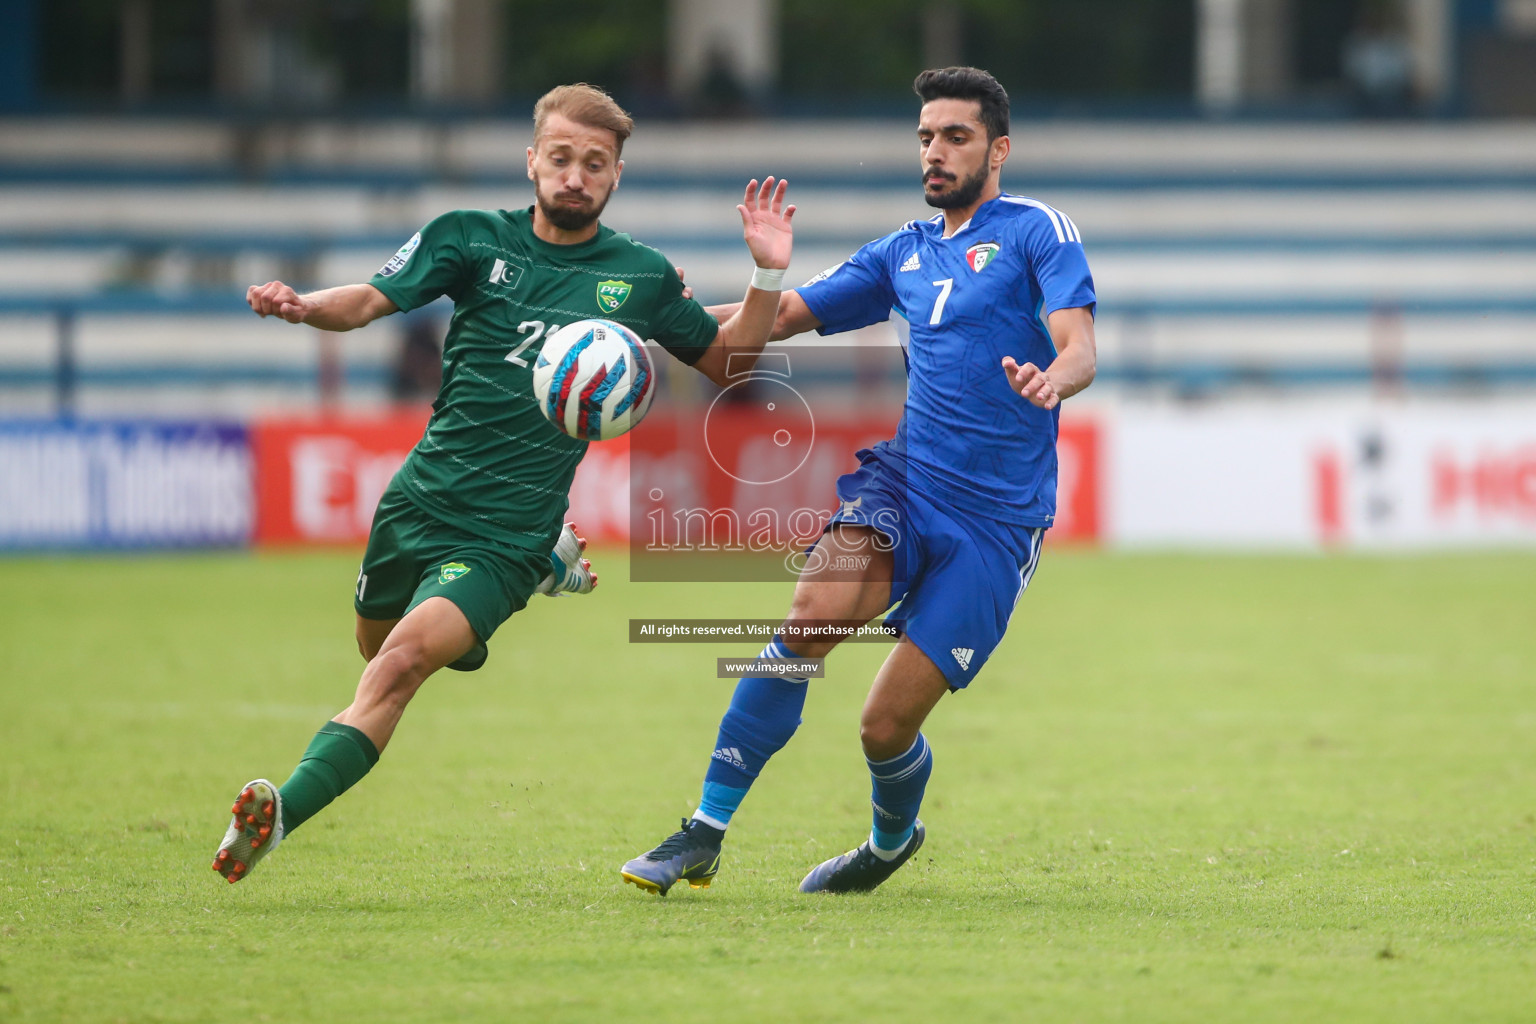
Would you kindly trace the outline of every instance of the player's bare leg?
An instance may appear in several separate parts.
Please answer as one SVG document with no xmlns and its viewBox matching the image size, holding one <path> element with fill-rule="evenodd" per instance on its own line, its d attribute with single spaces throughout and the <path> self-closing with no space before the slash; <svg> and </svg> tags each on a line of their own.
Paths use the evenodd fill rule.
<svg viewBox="0 0 1536 1024">
<path fill-rule="evenodd" d="M 478 641 L 462 611 L 446 597 L 430 597 L 397 622 L 364 670 L 353 703 L 333 718 L 336 723 L 352 726 L 366 735 L 382 753 L 407 705 L 428 676 L 466 654 Z"/>
<path fill-rule="evenodd" d="M 805 678 L 748 676 L 739 683 L 725 716 L 705 780 L 703 798 L 692 819 L 684 819 L 682 828 L 652 850 L 624 864 L 620 877 L 648 892 L 664 895 L 677 881 L 687 881 L 694 889 L 709 886 L 718 871 L 725 826 L 766 761 L 784 745 L 798 726 L 807 688 Z M 815 635 L 817 626 L 864 624 L 890 605 L 893 557 L 871 527 L 839 523 L 821 537 L 798 582 L 784 631 L 794 636 L 792 644 L 777 636 L 760 655 L 766 659 L 823 657 L 843 638 L 842 634 Z"/>
<path fill-rule="evenodd" d="M 360 615 L 356 617 L 355 636 L 360 654 L 366 662 L 371 661 L 377 654 L 393 628 L 401 620 L 397 618 L 379 620 L 369 619 Z"/>
<path fill-rule="evenodd" d="M 949 684 L 943 673 L 916 644 L 903 640 L 894 647 L 877 674 L 862 710 L 860 722 L 860 739 L 866 758 L 878 761 L 887 760 L 910 748 L 915 741 L 925 720 L 942 697 L 949 693 Z"/>
<path fill-rule="evenodd" d="M 280 789 L 264 779 L 254 780 L 241 789 L 232 808 L 232 820 L 211 866 L 232 883 L 238 881 L 281 842 L 286 834 L 365 775 L 389 741 L 405 708 L 428 676 L 468 652 L 479 641 L 461 610 L 445 597 L 431 597 L 397 621 L 358 619 L 358 645 L 368 660 L 352 703 L 322 729 L 284 789 L 290 790 L 286 805 Z"/>
<path fill-rule="evenodd" d="M 798 580 L 786 622 L 786 647 L 797 657 L 823 658 L 844 638 L 840 635 L 807 638 L 820 626 L 864 625 L 890 607 L 894 557 L 882 535 L 869 526 L 837 523 L 820 538 Z"/>
<path fill-rule="evenodd" d="M 460 608 L 445 597 L 435 596 L 424 601 L 402 618 L 374 619 L 358 616 L 354 630 L 358 649 L 367 664 L 352 704 L 321 728 L 295 772 L 281 790 L 266 779 L 254 780 L 243 787 L 232 808 L 232 820 L 212 866 L 232 882 L 241 878 L 283 840 L 285 834 L 346 790 L 370 770 L 391 737 L 405 708 L 427 677 L 477 648 L 485 650 Z M 598 581 L 583 553 L 587 543 L 569 522 L 563 528 L 550 555 L 550 572 L 535 590 L 555 597 L 563 593 L 589 593 Z"/>
</svg>

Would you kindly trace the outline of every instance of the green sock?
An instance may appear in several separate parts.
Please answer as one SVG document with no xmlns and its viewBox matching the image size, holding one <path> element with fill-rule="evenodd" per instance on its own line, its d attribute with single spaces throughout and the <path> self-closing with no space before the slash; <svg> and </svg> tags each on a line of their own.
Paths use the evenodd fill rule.
<svg viewBox="0 0 1536 1024">
<path fill-rule="evenodd" d="M 378 762 L 379 754 L 373 742 L 361 730 L 331 720 L 319 730 L 307 748 L 299 764 L 279 790 L 282 800 L 282 819 L 284 835 L 290 834 L 301 824 L 339 796 L 363 777 Z"/>
</svg>

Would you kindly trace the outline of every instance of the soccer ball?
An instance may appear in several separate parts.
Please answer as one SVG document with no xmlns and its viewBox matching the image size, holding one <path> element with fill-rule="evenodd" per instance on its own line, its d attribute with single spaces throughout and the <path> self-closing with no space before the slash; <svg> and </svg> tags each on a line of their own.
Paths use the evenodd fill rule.
<svg viewBox="0 0 1536 1024">
<path fill-rule="evenodd" d="M 640 337 L 619 323 L 601 319 L 588 319 L 565 325 L 546 339 L 533 370 L 533 387 L 540 411 L 558 430 L 582 440 L 607 440 L 623 434 L 639 423 L 648 410 L 656 389 L 654 365 Z"/>
</svg>

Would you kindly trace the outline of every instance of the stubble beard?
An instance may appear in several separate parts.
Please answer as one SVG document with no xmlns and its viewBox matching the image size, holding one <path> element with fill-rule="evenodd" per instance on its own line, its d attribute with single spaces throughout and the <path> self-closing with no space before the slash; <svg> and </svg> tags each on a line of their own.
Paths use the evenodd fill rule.
<svg viewBox="0 0 1536 1024">
<path fill-rule="evenodd" d="M 976 173 L 961 181 L 957 187 L 951 191 L 936 193 L 930 192 L 927 187 L 927 180 L 932 170 L 924 170 L 923 180 L 925 200 L 929 206 L 941 209 L 951 209 L 964 208 L 976 202 L 985 188 L 989 177 L 989 168 L 984 165 Z"/>
</svg>

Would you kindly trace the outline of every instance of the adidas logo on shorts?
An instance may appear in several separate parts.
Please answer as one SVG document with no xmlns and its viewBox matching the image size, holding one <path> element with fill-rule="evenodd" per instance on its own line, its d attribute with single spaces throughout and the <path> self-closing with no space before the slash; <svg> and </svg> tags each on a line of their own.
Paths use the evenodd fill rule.
<svg viewBox="0 0 1536 1024">
<path fill-rule="evenodd" d="M 974 654 L 974 649 L 956 647 L 950 651 L 952 655 L 963 670 L 968 670 L 969 664 Z"/>
</svg>

